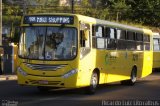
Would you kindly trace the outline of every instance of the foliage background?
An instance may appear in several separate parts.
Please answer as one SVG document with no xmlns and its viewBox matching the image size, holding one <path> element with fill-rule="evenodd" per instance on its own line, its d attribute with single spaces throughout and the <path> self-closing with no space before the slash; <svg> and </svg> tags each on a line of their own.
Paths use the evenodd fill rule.
<svg viewBox="0 0 160 106">
<path fill-rule="evenodd" d="M 101 19 L 119 22 L 120 23 L 132 25 L 140 27 L 144 27 L 144 26 L 152 29 L 153 31 L 160 32 L 160 0 L 74 0 L 74 13 L 81 14 Z M 15 29 L 20 24 L 20 20 L 23 14 L 42 13 L 68 12 L 72 12 L 71 7 L 72 6 L 64 5 L 66 4 L 60 6 L 59 2 L 61 1 L 59 0 L 2 0 L 2 23 L 3 25 L 11 27 L 11 32 L 10 36 L 15 39 L 12 40 L 16 42 L 18 41 L 17 33 Z M 72 0 L 68 0 L 68 3 L 71 5 Z"/>
</svg>

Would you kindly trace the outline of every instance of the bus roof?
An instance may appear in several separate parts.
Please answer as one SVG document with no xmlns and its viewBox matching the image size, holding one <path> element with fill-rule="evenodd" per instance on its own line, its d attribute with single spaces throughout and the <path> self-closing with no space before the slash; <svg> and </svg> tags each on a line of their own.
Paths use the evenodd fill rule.
<svg viewBox="0 0 160 106">
<path fill-rule="evenodd" d="M 104 20 L 99 19 L 86 16 L 77 14 L 74 15 L 77 15 L 80 20 L 85 20 L 89 22 L 98 24 L 103 25 L 105 25 L 116 28 L 125 29 L 138 32 L 149 34 L 151 35 L 152 33 L 152 31 L 148 29 L 144 28 L 140 28 L 128 25 L 118 23 Z"/>
<path fill-rule="evenodd" d="M 152 31 L 148 29 L 135 27 L 133 26 L 122 24 L 114 22 L 103 20 L 91 17 L 78 14 L 66 13 L 38 13 L 36 14 L 28 14 L 31 15 L 64 15 L 77 16 L 79 20 L 86 21 L 84 22 L 89 22 L 95 24 L 106 25 L 111 27 L 125 29 L 133 31 L 141 32 L 148 33 L 152 33 Z"/>
</svg>

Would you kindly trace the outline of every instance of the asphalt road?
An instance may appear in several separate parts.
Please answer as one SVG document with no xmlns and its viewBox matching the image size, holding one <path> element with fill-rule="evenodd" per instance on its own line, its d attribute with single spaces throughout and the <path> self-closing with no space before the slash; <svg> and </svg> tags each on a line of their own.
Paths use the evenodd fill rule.
<svg viewBox="0 0 160 106">
<path fill-rule="evenodd" d="M 25 86 L 21 86 L 17 85 L 16 81 L 6 81 L 0 82 L 0 105 L 5 106 L 34 106 L 85 106 L 95 106 L 116 105 L 123 105 L 129 106 L 131 102 L 133 106 L 133 102 L 134 100 L 134 105 L 136 105 L 136 103 L 146 103 L 146 101 L 149 101 L 153 104 L 157 106 L 160 105 L 160 102 L 157 100 L 160 100 L 160 72 L 154 72 L 149 76 L 145 78 L 141 79 L 138 79 L 137 83 L 133 86 L 128 86 L 122 85 L 119 83 L 101 85 L 97 90 L 96 94 L 92 95 L 86 95 L 82 89 L 62 90 L 53 90 L 49 92 L 43 93 L 39 92 L 36 87 Z M 141 101 L 141 100 L 146 100 L 142 102 Z M 154 101 L 150 101 L 151 100 L 156 100 Z"/>
</svg>

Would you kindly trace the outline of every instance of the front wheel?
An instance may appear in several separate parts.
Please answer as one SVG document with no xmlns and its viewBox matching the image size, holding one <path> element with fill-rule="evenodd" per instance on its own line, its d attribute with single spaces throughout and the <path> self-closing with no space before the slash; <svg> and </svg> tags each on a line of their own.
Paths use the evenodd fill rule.
<svg viewBox="0 0 160 106">
<path fill-rule="evenodd" d="M 90 94 L 94 94 L 98 85 L 98 74 L 95 72 L 93 72 L 91 77 L 90 86 L 87 87 L 87 92 L 85 93 Z"/>
</svg>

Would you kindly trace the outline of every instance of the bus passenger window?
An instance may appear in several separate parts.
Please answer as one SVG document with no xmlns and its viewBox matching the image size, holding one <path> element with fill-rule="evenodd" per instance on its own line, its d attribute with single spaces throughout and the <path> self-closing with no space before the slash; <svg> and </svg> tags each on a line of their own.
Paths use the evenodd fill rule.
<svg viewBox="0 0 160 106">
<path fill-rule="evenodd" d="M 143 34 L 139 33 L 137 33 L 136 36 L 136 40 L 139 41 L 143 41 Z"/>
<path fill-rule="evenodd" d="M 116 42 L 117 44 L 116 40 L 115 29 L 107 27 L 106 28 L 106 29 L 107 43 L 106 41 L 107 45 L 106 44 L 107 49 L 116 49 L 116 44 L 117 46 Z"/>
<path fill-rule="evenodd" d="M 149 35 L 144 35 L 143 38 L 144 42 L 150 42 L 150 38 Z"/>
<path fill-rule="evenodd" d="M 127 38 L 126 39 L 127 43 L 126 43 L 128 51 L 129 50 L 135 50 L 136 48 L 135 34 L 135 32 L 127 31 Z"/>
<path fill-rule="evenodd" d="M 96 37 L 104 37 L 103 30 L 105 29 L 101 26 L 96 26 L 96 32 L 95 30 Z"/>
<path fill-rule="evenodd" d="M 107 38 L 111 38 L 112 39 L 116 38 L 115 35 L 116 37 L 115 32 L 116 31 L 112 28 L 107 27 L 106 30 L 106 34 Z"/>
<path fill-rule="evenodd" d="M 121 30 L 117 29 L 117 39 L 120 39 L 122 32 Z"/>
<path fill-rule="evenodd" d="M 150 36 L 148 35 L 143 35 L 144 47 L 145 50 L 150 50 Z"/>
<path fill-rule="evenodd" d="M 143 34 L 141 33 L 136 33 L 136 50 L 143 50 Z"/>
<path fill-rule="evenodd" d="M 95 31 L 91 31 L 94 32 L 95 34 L 92 34 L 92 35 L 96 35 L 92 37 L 92 46 L 93 46 L 93 48 L 96 48 L 96 47 L 102 49 L 100 42 L 98 43 L 98 41 L 101 41 L 101 39 L 103 39 L 104 38 L 104 27 L 99 25 L 96 25 L 96 26 L 92 26 L 92 30 L 95 30 Z M 104 42 L 101 42 L 104 43 Z M 104 41 L 104 40 L 103 41 Z M 99 47 L 100 46 L 100 47 Z"/>
<path fill-rule="evenodd" d="M 116 49 L 116 45 L 117 43 L 115 39 L 107 39 L 107 47 L 106 45 L 107 49 Z"/>
<path fill-rule="evenodd" d="M 126 48 L 127 44 L 126 46 L 127 41 L 125 40 L 120 39 L 118 40 L 117 41 L 117 49 L 121 50 L 125 50 L 127 47 Z"/>
<path fill-rule="evenodd" d="M 143 42 L 136 42 L 136 50 L 143 50 Z"/>
<path fill-rule="evenodd" d="M 133 32 L 128 31 L 127 33 L 128 39 L 129 40 L 135 40 L 135 33 Z"/>
<path fill-rule="evenodd" d="M 123 30 L 117 29 L 117 39 L 126 39 L 126 30 Z"/>
<path fill-rule="evenodd" d="M 159 39 L 155 39 L 154 37 L 153 41 L 154 45 L 153 46 L 154 51 L 159 51 L 160 50 L 160 46 L 159 43 L 160 45 Z"/>
<path fill-rule="evenodd" d="M 125 39 L 126 34 L 126 30 L 117 29 L 116 31 L 118 32 L 116 32 L 117 36 L 117 49 L 121 50 L 125 50 L 126 48 L 126 43 L 127 43 Z"/>
<path fill-rule="evenodd" d="M 105 39 L 103 38 L 97 38 L 97 48 L 100 49 L 104 49 L 105 47 Z"/>
</svg>

